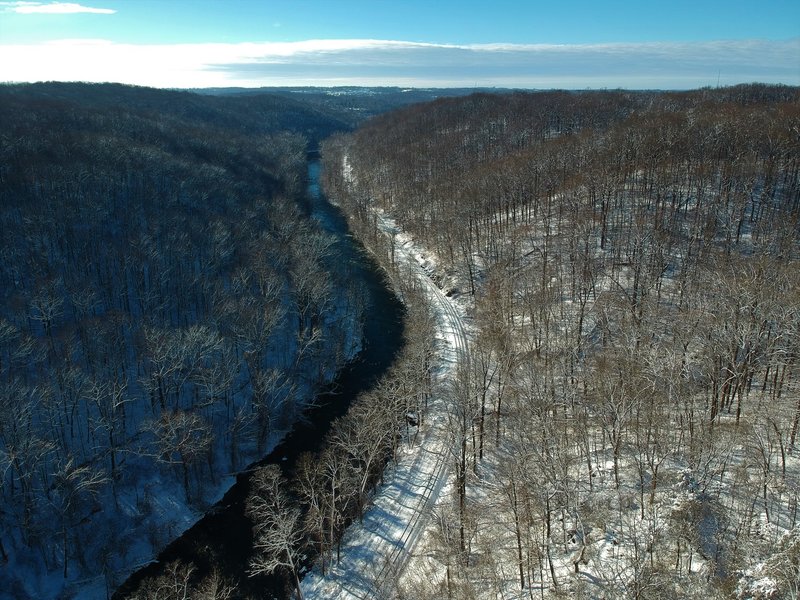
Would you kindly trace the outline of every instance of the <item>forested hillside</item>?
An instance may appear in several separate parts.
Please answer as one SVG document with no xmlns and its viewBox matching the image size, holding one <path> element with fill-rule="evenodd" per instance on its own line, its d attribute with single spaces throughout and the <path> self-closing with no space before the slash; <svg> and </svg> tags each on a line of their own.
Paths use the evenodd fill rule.
<svg viewBox="0 0 800 600">
<path fill-rule="evenodd" d="M 429 252 L 444 290 L 470 299 L 476 330 L 471 356 L 448 389 L 453 482 L 450 500 L 438 507 L 426 542 L 396 590 L 401 597 L 796 598 L 800 592 L 800 391 L 797 368 L 800 335 L 800 91 L 796 88 L 753 85 L 683 93 L 621 92 L 482 94 L 414 106 L 377 117 L 353 134 L 330 139 L 323 145 L 327 193 L 348 211 L 354 228 L 391 264 L 396 240 L 377 231 L 375 211 L 387 211 Z"/>
<path fill-rule="evenodd" d="M 105 574 L 108 587 L 180 532 L 224 488 L 222 479 L 260 455 L 297 417 L 316 392 L 360 346 L 363 293 L 331 250 L 331 239 L 308 214 L 305 199 L 307 147 L 346 125 L 333 114 L 283 98 L 267 95 L 221 98 L 114 85 L 39 84 L 0 87 L 0 597 L 57 597 L 73 583 Z"/>
<path fill-rule="evenodd" d="M 209 88 L 196 90 L 197 93 L 224 96 L 232 95 L 251 96 L 267 93 L 271 96 L 288 98 L 291 104 L 300 103 L 305 107 L 312 107 L 324 114 L 336 115 L 337 121 L 343 121 L 355 127 L 367 118 L 402 107 L 439 98 L 465 96 L 482 90 L 473 88 L 403 88 L 383 86 L 374 87 L 341 86 L 343 87 L 284 87 L 254 88 Z"/>
</svg>

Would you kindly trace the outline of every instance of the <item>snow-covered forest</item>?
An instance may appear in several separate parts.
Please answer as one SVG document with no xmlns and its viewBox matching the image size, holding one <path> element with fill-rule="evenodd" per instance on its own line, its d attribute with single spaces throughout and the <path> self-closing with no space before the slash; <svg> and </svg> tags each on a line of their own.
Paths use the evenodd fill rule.
<svg viewBox="0 0 800 600">
<path fill-rule="evenodd" d="M 332 423 L 320 451 L 254 471 L 245 505 L 255 542 L 246 573 L 285 576 L 285 594 L 404 598 L 796 598 L 800 592 L 800 389 L 797 371 L 800 331 L 800 90 L 758 85 L 684 92 L 484 92 L 408 105 L 436 91 L 383 90 L 356 98 L 354 90 L 208 95 L 112 85 L 36 84 L 0 86 L 0 598 L 103 597 L 209 509 L 245 467 L 271 450 L 317 394 L 362 347 L 366 293 L 312 211 L 307 186 L 308 151 L 321 143 L 324 192 L 347 213 L 351 230 L 382 264 L 387 281 L 407 306 L 402 347 L 392 367 Z M 256 597 L 222 572 L 177 560 L 130 592 L 137 599 Z M 340 566 L 367 562 L 369 568 L 348 575 Z M 300 582 L 314 556 L 313 576 Z"/>
<path fill-rule="evenodd" d="M 353 134 L 329 139 L 323 146 L 326 193 L 347 210 L 354 230 L 392 271 L 400 244 L 395 232 L 382 231 L 377 215 L 388 212 L 426 253 L 444 292 L 468 305 L 475 329 L 469 357 L 442 391 L 448 396 L 451 484 L 445 497 L 428 516 L 427 532 L 388 594 L 400 598 L 796 598 L 800 592 L 800 391 L 797 372 L 800 327 L 800 93 L 795 87 L 750 85 L 682 93 L 634 92 L 562 92 L 481 94 L 417 105 L 376 117 Z"/>
<path fill-rule="evenodd" d="M 90 589 L 89 597 L 105 597 L 133 567 L 145 562 L 200 515 L 231 484 L 232 475 L 263 453 L 288 429 L 314 395 L 360 347 L 363 293 L 332 249 L 330 235 L 309 217 L 306 196 L 307 145 L 349 125 L 332 114 L 275 95 L 216 97 L 114 85 L 40 84 L 0 87 L 0 598 L 70 597 L 74 590 Z"/>
</svg>

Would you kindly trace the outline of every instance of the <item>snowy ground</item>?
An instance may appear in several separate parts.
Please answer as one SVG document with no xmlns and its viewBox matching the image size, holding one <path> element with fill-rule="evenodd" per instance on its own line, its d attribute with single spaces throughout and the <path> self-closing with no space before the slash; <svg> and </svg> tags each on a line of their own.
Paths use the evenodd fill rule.
<svg viewBox="0 0 800 600">
<path fill-rule="evenodd" d="M 631 596 L 631 582 L 660 589 L 661 597 L 709 598 L 714 591 L 714 556 L 722 539 L 736 528 L 752 547 L 742 549 L 735 576 L 740 578 L 735 594 L 740 598 L 777 598 L 776 574 L 790 583 L 787 597 L 799 598 L 800 571 L 795 557 L 790 565 L 786 557 L 800 547 L 800 525 L 796 524 L 799 465 L 797 454 L 780 455 L 789 432 L 778 433 L 775 422 L 790 423 L 797 403 L 797 390 L 787 385 L 782 406 L 769 406 L 766 393 L 749 397 L 757 405 L 740 427 L 730 414 L 722 415 L 700 465 L 687 463 L 682 430 L 676 427 L 663 445 L 657 489 L 649 501 L 646 495 L 652 475 L 633 451 L 623 451 L 619 460 L 619 482 L 615 482 L 613 454 L 600 424 L 589 432 L 592 478 L 585 476 L 581 453 L 563 439 L 574 508 L 561 505 L 553 516 L 553 534 L 541 532 L 543 520 L 522 529 L 527 536 L 527 570 L 521 589 L 513 516 L 503 501 L 503 477 L 497 466 L 503 449 L 490 449 L 470 483 L 468 497 L 475 520 L 468 565 L 453 569 L 453 586 L 463 583 L 464 597 L 508 598 L 555 597 L 611 598 Z M 407 593 L 403 597 L 433 598 L 444 588 L 445 566 L 434 513 L 447 510 L 446 501 L 452 492 L 447 483 L 447 444 L 442 425 L 448 413 L 441 397 L 432 408 L 432 427 L 387 475 L 387 487 L 379 491 L 363 525 L 353 525 L 344 538 L 342 560 L 324 580 L 317 571 L 308 576 L 302 588 L 307 598 L 389 598 L 397 588 Z M 425 285 L 439 323 L 441 380 L 448 379 L 459 356 L 458 337 L 453 335 L 466 312 L 453 305 L 461 299 L 444 296 L 430 278 L 442 272 L 391 220 L 379 214 L 381 229 L 394 237 L 397 261 L 412 266 Z M 602 271 L 585 292 L 584 308 L 566 294 L 556 306 L 556 325 L 565 334 L 576 328 L 578 309 L 583 309 L 583 335 L 592 330 L 603 307 L 597 299 L 615 288 L 630 289 L 633 277 L 627 265 L 616 265 L 609 271 Z M 527 230 L 517 254 L 524 257 L 544 244 L 542 227 Z M 530 548 L 547 548 L 553 576 L 543 569 L 542 555 L 530 554 Z M 676 290 L 667 276 L 658 290 L 665 304 Z M 696 539 L 675 532 L 688 523 L 696 530 Z M 354 178 L 345 158 L 345 178 Z M 764 477 L 763 493 L 757 486 L 759 475 Z M 688 520 L 690 512 L 697 511 L 697 522 Z M 766 457 L 767 476 L 759 472 Z M 565 345 L 575 336 L 563 335 Z M 595 257 L 603 252 L 598 243 Z M 554 290 L 560 280 L 551 280 Z"/>
<path fill-rule="evenodd" d="M 522 598 L 557 595 L 592 598 L 623 597 L 641 559 L 634 557 L 634 537 L 640 542 L 670 534 L 671 515 L 681 513 L 681 505 L 698 500 L 685 480 L 685 464 L 672 458 L 664 462 L 659 489 L 643 515 L 639 517 L 636 463 L 630 455 L 620 459 L 621 487 L 615 486 L 610 452 L 602 446 L 593 450 L 595 469 L 594 490 L 576 490 L 576 497 L 583 498 L 586 523 L 580 523 L 563 514 L 550 541 L 554 575 L 561 587 L 555 590 L 546 572 L 527 572 L 525 589 L 519 588 L 511 516 L 496 504 L 496 491 L 502 483 L 494 464 L 498 457 L 488 451 L 482 477 L 471 485 L 469 496 L 481 524 L 472 548 L 471 577 L 481 580 L 480 568 L 486 568 L 486 586 L 473 582 L 480 597 Z M 316 569 L 302 583 L 305 598 L 391 598 L 398 588 L 408 592 L 441 589 L 445 571 L 437 547 L 434 515 L 450 495 L 445 400 L 440 397 L 432 403 L 428 426 L 422 429 L 415 445 L 406 449 L 398 464 L 387 471 L 387 485 L 378 492 L 362 524 L 352 525 L 344 537 L 341 560 L 324 579 Z M 445 295 L 433 281 L 442 269 L 385 215 L 379 215 L 381 229 L 395 238 L 395 259 L 414 271 L 426 290 L 438 323 L 439 381 L 447 381 L 459 360 L 466 356 L 468 342 L 464 322 L 467 298 Z M 707 582 L 712 564 L 703 553 L 685 549 L 678 559 L 681 575 L 668 590 L 678 597 L 700 597 L 711 589 Z M 773 503 L 772 521 L 755 511 L 753 526 L 766 531 L 756 538 L 766 547 L 787 547 L 800 536 L 800 529 L 787 523 L 791 512 L 778 490 L 778 504 Z M 763 575 L 777 559 L 764 549 L 760 561 L 753 559 L 736 592 L 740 598 L 770 598 L 764 590 L 779 589 L 772 579 Z M 744 514 L 740 507 L 753 503 L 749 487 L 738 491 L 732 470 L 722 471 L 714 483 L 713 505 L 726 513 Z M 742 446 L 742 437 L 729 432 L 731 443 L 718 459 L 745 469 L 753 467 Z M 796 456 L 787 456 L 780 486 L 796 486 L 799 464 Z M 576 306 L 567 300 L 559 307 L 562 327 L 574 326 Z M 713 527 L 704 521 L 699 542 L 700 551 L 711 547 Z M 594 295 L 613 286 L 610 276 L 597 281 Z M 623 267 L 614 274 L 616 285 L 627 283 L 628 271 Z M 584 330 L 593 327 L 593 317 L 588 309 Z M 672 551 L 663 544 L 660 548 L 662 558 Z M 667 281 L 661 293 L 668 294 L 671 288 Z M 732 428 L 731 418 L 723 419 L 725 427 Z M 762 427 L 757 418 L 751 426 Z M 754 414 L 767 414 L 760 407 Z"/>
<path fill-rule="evenodd" d="M 386 484 L 377 493 L 361 524 L 353 524 L 343 538 L 341 559 L 323 579 L 317 567 L 301 582 L 305 598 L 363 599 L 383 596 L 400 576 L 424 532 L 433 507 L 441 496 L 448 478 L 448 450 L 445 426 L 447 418 L 445 398 L 435 395 L 430 401 L 427 421 L 412 445 L 405 447 L 397 462 L 386 474 Z M 433 264 L 409 237 L 401 232 L 392 219 L 385 215 L 379 215 L 381 229 L 396 236 L 395 259 L 416 275 L 423 284 L 437 323 L 438 367 L 436 373 L 439 382 L 446 381 L 467 353 L 469 340 L 464 320 L 464 309 L 441 291 L 432 278 Z"/>
</svg>

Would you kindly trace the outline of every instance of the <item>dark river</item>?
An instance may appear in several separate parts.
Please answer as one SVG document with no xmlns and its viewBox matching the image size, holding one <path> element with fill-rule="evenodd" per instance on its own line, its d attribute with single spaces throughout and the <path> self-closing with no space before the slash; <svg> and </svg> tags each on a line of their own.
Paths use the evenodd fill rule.
<svg viewBox="0 0 800 600">
<path fill-rule="evenodd" d="M 156 561 L 132 574 L 113 596 L 115 600 L 126 598 L 145 578 L 159 576 L 166 564 L 177 559 L 193 563 L 201 576 L 216 567 L 223 576 L 239 584 L 240 597 L 253 598 L 285 597 L 286 581 L 281 576 L 248 578 L 246 571 L 252 550 L 251 522 L 244 514 L 245 502 L 250 486 L 250 471 L 253 467 L 277 463 L 289 477 L 297 459 L 302 453 L 318 451 L 333 420 L 346 412 L 352 400 L 361 392 L 369 389 L 391 364 L 401 346 L 403 306 L 386 285 L 378 266 L 348 233 L 346 219 L 340 210 L 328 202 L 319 191 L 319 161 L 311 160 L 308 167 L 309 179 L 308 193 L 313 215 L 326 229 L 337 236 L 337 256 L 352 263 L 354 276 L 363 281 L 369 292 L 366 314 L 363 349 L 359 356 L 339 373 L 329 392 L 319 396 L 315 407 L 307 412 L 306 416 L 270 454 L 237 476 L 236 482 L 220 501 L 197 523 L 169 545 L 159 554 Z"/>
</svg>

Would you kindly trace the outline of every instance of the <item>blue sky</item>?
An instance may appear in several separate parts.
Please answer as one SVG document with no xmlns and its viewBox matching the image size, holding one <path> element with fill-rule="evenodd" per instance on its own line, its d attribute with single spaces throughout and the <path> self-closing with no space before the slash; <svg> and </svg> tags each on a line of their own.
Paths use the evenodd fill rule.
<svg viewBox="0 0 800 600">
<path fill-rule="evenodd" d="M 285 0 L 85 0 L 70 2 L 0 0 L 0 81 L 72 80 L 113 81 L 169 87 L 321 85 L 482 86 L 573 89 L 613 87 L 682 89 L 756 81 L 800 85 L 800 2 L 795 0 L 729 1 L 705 0 L 523 1 L 427 0 L 423 1 Z"/>
</svg>

